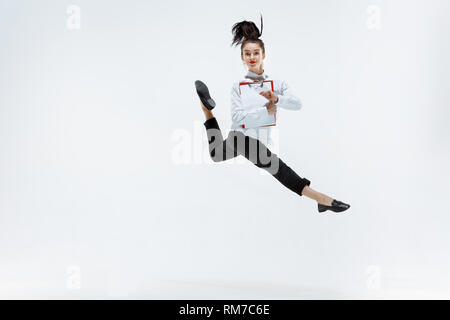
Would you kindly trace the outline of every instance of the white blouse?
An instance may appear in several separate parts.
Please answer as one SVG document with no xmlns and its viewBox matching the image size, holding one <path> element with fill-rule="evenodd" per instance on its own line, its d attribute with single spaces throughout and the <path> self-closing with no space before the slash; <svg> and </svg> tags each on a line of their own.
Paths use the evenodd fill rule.
<svg viewBox="0 0 450 320">
<path fill-rule="evenodd" d="M 244 79 L 233 84 L 231 91 L 231 109 L 232 125 L 230 129 L 243 132 L 244 134 L 259 140 L 267 146 L 272 145 L 271 130 L 272 126 L 265 126 L 267 127 L 258 126 L 258 121 L 261 116 L 268 114 L 266 106 L 257 107 L 250 109 L 243 106 L 241 102 L 241 98 L 239 92 L 239 83 L 249 81 L 249 79 L 254 81 L 269 80 L 273 80 L 274 92 L 279 98 L 278 102 L 276 103 L 277 107 L 292 110 L 299 110 L 302 106 L 300 99 L 291 92 L 290 88 L 286 82 L 282 80 L 278 80 L 270 79 L 268 75 L 263 72 L 262 74 L 258 74 L 248 71 Z M 250 123 L 252 128 L 243 128 L 242 125 L 249 127 Z M 277 110 L 277 119 L 279 114 L 279 110 Z"/>
</svg>

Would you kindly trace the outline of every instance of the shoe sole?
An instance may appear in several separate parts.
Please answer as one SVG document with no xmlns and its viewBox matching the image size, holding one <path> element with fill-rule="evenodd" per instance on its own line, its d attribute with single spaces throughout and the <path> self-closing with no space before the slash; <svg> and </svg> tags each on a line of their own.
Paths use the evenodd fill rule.
<svg viewBox="0 0 450 320">
<path fill-rule="evenodd" d="M 196 90 L 199 97 L 204 106 L 209 110 L 213 110 L 216 105 L 215 101 L 210 97 L 209 91 L 206 85 L 202 81 L 198 80 L 195 83 Z"/>
</svg>

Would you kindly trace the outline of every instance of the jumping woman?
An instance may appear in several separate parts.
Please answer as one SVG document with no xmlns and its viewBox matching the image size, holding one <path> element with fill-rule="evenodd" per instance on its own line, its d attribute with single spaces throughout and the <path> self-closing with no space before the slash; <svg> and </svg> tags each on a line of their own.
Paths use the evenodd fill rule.
<svg viewBox="0 0 450 320">
<path fill-rule="evenodd" d="M 241 44 L 241 59 L 249 69 L 244 80 L 233 84 L 231 92 L 231 104 L 232 128 L 226 140 L 224 140 L 217 121 L 212 112 L 217 103 L 212 99 L 206 85 L 200 79 L 195 82 L 196 90 L 199 97 L 201 106 L 206 118 L 204 124 L 207 134 L 211 159 L 215 162 L 224 161 L 242 155 L 244 156 L 258 167 L 266 170 L 278 180 L 283 185 L 300 196 L 304 195 L 318 202 L 318 212 L 328 211 L 341 212 L 346 210 L 351 206 L 312 189 L 309 180 L 301 177 L 266 147 L 268 143 L 263 137 L 270 136 L 270 126 L 258 126 L 258 120 L 268 115 L 276 115 L 277 108 L 296 110 L 301 109 L 301 102 L 290 90 L 286 82 L 273 80 L 273 92 L 269 90 L 258 93 L 268 101 L 264 106 L 248 108 L 242 103 L 239 86 L 243 82 L 254 82 L 263 81 L 269 78 L 263 68 L 263 61 L 265 57 L 265 50 L 264 43 L 260 38 L 263 28 L 261 16 L 261 32 L 252 21 L 244 21 L 234 24 L 232 28 L 233 40 L 232 45 Z M 265 134 L 261 134 L 263 130 Z"/>
</svg>

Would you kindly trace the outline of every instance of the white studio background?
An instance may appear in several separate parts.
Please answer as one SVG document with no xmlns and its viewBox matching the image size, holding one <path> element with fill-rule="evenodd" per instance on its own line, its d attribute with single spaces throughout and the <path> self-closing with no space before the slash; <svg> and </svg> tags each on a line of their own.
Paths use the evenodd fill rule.
<svg viewBox="0 0 450 320">
<path fill-rule="evenodd" d="M 0 0 L 0 298 L 142 298 L 147 299 L 322 298 L 450 298 L 450 259 L 448 255 L 450 212 L 447 203 L 450 154 L 449 104 L 450 4 L 447 0 L 351 0 L 227 2 L 193 1 L 24 1 Z M 259 12 L 264 18 L 263 37 L 266 47 L 265 71 L 274 78 L 286 80 L 304 103 L 299 112 L 280 110 L 277 133 L 280 157 L 298 173 L 312 181 L 311 187 L 353 205 L 344 215 L 318 214 L 315 201 L 294 194 L 245 160 L 216 164 L 207 157 L 207 143 L 203 125 L 204 119 L 194 87 L 195 79 L 206 81 L 217 104 L 215 114 L 226 137 L 230 126 L 230 89 L 245 73 L 238 48 L 231 48 L 231 25 L 242 20 L 253 20 L 259 27 Z"/>
</svg>

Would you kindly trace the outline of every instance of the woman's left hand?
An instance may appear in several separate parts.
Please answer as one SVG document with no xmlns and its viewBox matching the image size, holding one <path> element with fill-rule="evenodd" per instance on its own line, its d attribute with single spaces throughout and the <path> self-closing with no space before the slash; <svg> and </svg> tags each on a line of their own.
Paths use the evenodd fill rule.
<svg viewBox="0 0 450 320">
<path fill-rule="evenodd" d="M 271 102 L 271 103 L 276 104 L 278 101 L 278 96 L 276 94 L 269 90 L 265 91 L 262 91 L 259 93 Z"/>
</svg>

